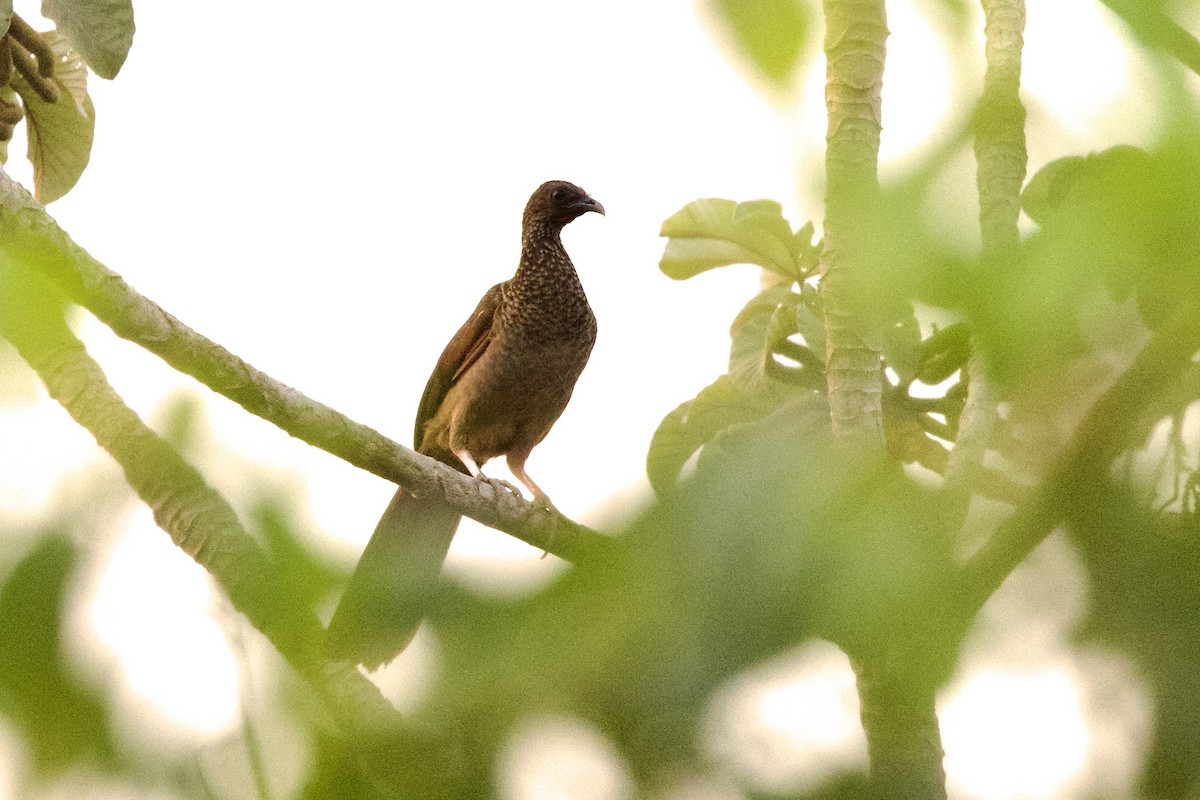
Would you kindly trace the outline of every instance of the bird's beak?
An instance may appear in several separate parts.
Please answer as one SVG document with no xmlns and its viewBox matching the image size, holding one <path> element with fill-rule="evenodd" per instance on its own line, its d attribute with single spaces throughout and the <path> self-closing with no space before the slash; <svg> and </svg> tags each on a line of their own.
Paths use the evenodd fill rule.
<svg viewBox="0 0 1200 800">
<path fill-rule="evenodd" d="M 572 204 L 569 208 L 578 209 L 580 214 L 582 214 L 590 211 L 605 215 L 605 209 L 599 202 L 589 196 L 587 196 Z"/>
</svg>

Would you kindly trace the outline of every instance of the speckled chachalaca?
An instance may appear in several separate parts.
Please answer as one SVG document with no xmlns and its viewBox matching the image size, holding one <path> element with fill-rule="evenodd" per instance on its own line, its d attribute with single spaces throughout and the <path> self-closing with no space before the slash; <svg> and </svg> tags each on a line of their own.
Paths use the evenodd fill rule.
<svg viewBox="0 0 1200 800">
<path fill-rule="evenodd" d="M 490 459 L 504 455 L 511 473 L 534 494 L 534 503 L 553 509 L 544 491 L 526 474 L 525 463 L 532 449 L 545 437 L 566 406 L 596 339 L 596 322 L 576 271 L 561 242 L 562 227 L 590 210 L 604 215 L 603 207 L 575 184 L 552 180 L 539 187 L 528 200 L 523 217 L 520 261 L 514 277 L 491 288 L 444 350 L 425 388 L 416 418 L 414 438 L 416 449 L 480 480 L 491 481 L 479 469 Z M 459 521 L 459 513 L 432 498 L 417 498 L 401 486 L 395 494 L 366 547 L 329 626 L 325 646 L 332 657 L 348 659 L 372 669 L 393 659 L 412 639 L 437 584 L 440 568 Z"/>
</svg>

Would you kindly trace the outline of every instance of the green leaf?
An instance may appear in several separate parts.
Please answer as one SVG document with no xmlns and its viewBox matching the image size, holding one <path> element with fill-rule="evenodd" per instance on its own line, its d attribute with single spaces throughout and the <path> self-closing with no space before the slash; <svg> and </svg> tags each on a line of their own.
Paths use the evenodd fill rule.
<svg viewBox="0 0 1200 800">
<path fill-rule="evenodd" d="M 800 277 L 802 271 L 794 236 L 777 203 L 765 200 L 736 203 L 730 200 L 710 198 L 693 201 L 664 221 L 659 235 L 670 237 L 659 265 L 663 272 L 674 279 L 684 279 L 716 267 L 741 263 L 758 265 L 794 280 Z"/>
<path fill-rule="evenodd" d="M 882 351 L 887 363 L 898 375 L 902 385 L 910 384 L 918 372 L 918 364 L 921 351 L 921 339 L 920 328 L 915 316 L 910 310 L 907 314 L 884 329 L 882 343 Z"/>
<path fill-rule="evenodd" d="M 915 374 L 915 378 L 928 385 L 936 385 L 947 379 L 956 371 L 965 365 L 970 353 L 970 327 L 964 323 L 957 323 L 937 331 L 921 344 L 919 358 Z"/>
<path fill-rule="evenodd" d="M 728 34 L 739 55 L 775 90 L 786 90 L 792 86 L 797 63 L 804 50 L 811 28 L 808 6 L 798 0 L 713 0 L 711 7 Z"/>
<path fill-rule="evenodd" d="M 806 296 L 805 301 L 796 306 L 796 328 L 808 347 L 823 363 L 827 362 L 826 351 L 826 331 L 823 317 L 815 311 Z M 815 290 L 812 294 L 815 299 Z"/>
<path fill-rule="evenodd" d="M 0 36 L 7 32 L 13 12 L 12 0 L 0 0 Z"/>
<path fill-rule="evenodd" d="M 807 274 L 818 267 L 820 252 L 819 246 L 813 242 L 815 227 L 813 222 L 809 221 L 793 234 L 792 248 L 803 273 Z"/>
<path fill-rule="evenodd" d="M 62 97 L 55 103 L 46 102 L 19 74 L 13 74 L 12 85 L 22 99 L 25 108 L 28 140 L 28 157 L 34 168 L 34 193 L 39 202 L 49 203 L 63 196 L 76 184 L 89 161 L 94 132 L 95 115 L 93 106 L 86 90 L 86 68 L 82 60 L 59 34 L 50 31 L 45 37 L 56 57 L 54 81 L 72 101 Z"/>
<path fill-rule="evenodd" d="M 743 324 L 752 318 L 760 315 L 771 314 L 780 306 L 784 306 L 790 309 L 800 302 L 800 295 L 793 291 L 790 285 L 779 284 L 768 288 L 762 291 L 750 300 L 736 316 L 730 328 L 731 337 L 735 336 Z"/>
<path fill-rule="evenodd" d="M 756 392 L 766 384 L 766 360 L 771 357 L 771 336 L 773 315 L 758 314 L 750 318 L 740 326 L 738 332 L 733 336 L 731 344 L 728 375 L 738 389 L 745 392 Z"/>
<path fill-rule="evenodd" d="M 713 383 L 701 390 L 694 399 L 681 404 L 664 418 L 652 438 L 647 458 L 647 473 L 652 486 L 657 494 L 664 495 L 673 488 L 685 464 L 701 447 L 729 428 L 764 417 L 794 393 L 783 391 L 770 391 L 749 395 L 739 390 L 729 376 L 721 376 Z"/>
<path fill-rule="evenodd" d="M 0 713 L 18 727 L 37 774 L 55 774 L 81 762 L 95 765 L 113 762 L 114 748 L 109 733 L 106 701 L 79 682 L 62 649 L 63 620 L 70 586 L 80 558 L 76 548 L 66 536 L 50 535 L 41 539 L 15 566 L 0 589 Z"/>
<path fill-rule="evenodd" d="M 795 332 L 795 308 L 801 301 L 801 296 L 788 285 L 776 285 L 761 292 L 749 301 L 732 323 L 730 333 L 732 340 L 729 364 L 729 374 L 738 388 L 745 392 L 753 393 L 762 389 L 767 380 L 767 363 L 779 341 Z"/>
<path fill-rule="evenodd" d="M 118 74 L 130 49 L 135 29 L 131 0 L 42 0 L 42 14 L 55 22 L 57 27 L 88 64 L 100 77 L 111 79 Z"/>
</svg>

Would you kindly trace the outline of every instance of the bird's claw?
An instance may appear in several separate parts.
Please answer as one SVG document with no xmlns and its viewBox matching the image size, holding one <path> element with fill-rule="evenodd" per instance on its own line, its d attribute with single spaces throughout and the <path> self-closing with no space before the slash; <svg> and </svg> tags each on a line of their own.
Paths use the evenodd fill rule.
<svg viewBox="0 0 1200 800">
<path fill-rule="evenodd" d="M 520 491 L 512 484 L 502 479 L 492 478 L 481 473 L 475 477 L 480 482 L 490 485 L 498 498 L 502 491 L 506 491 L 518 497 L 522 497 Z"/>
</svg>

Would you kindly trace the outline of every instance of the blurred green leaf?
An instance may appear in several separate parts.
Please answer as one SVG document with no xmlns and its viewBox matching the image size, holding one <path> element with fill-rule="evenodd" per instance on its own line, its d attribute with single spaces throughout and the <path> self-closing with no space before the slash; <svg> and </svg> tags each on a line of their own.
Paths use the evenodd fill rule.
<svg viewBox="0 0 1200 800">
<path fill-rule="evenodd" d="M 159 419 L 153 427 L 182 455 L 186 457 L 194 455 L 198 442 L 204 434 L 206 423 L 203 403 L 198 396 L 190 392 L 178 392 L 166 398 L 157 414 Z"/>
<path fill-rule="evenodd" d="M 89 161 L 94 132 L 95 118 L 94 107 L 86 92 L 86 68 L 60 35 L 52 32 L 44 35 L 56 57 L 54 80 L 67 94 L 54 103 L 47 102 L 18 74 L 13 74 L 12 85 L 24 103 L 28 138 L 28 156 L 34 168 L 34 195 L 41 203 L 49 203 L 63 196 L 76 184 Z"/>
<path fill-rule="evenodd" d="M 970 327 L 964 323 L 957 323 L 936 331 L 920 345 L 919 358 L 915 374 L 916 379 L 927 385 L 934 386 L 947 379 L 966 364 L 970 351 Z"/>
<path fill-rule="evenodd" d="M 808 292 L 812 287 L 806 284 L 804 295 L 806 301 L 796 306 L 796 329 L 807 345 L 823 364 L 827 361 L 826 357 L 825 336 L 826 338 L 825 323 L 823 317 L 813 310 L 813 306 L 819 304 L 819 295 L 814 291 Z"/>
<path fill-rule="evenodd" d="M 921 345 L 920 326 L 910 308 L 908 313 L 884 328 L 881 348 L 888 365 L 898 374 L 901 385 L 907 385 L 915 378 Z"/>
<path fill-rule="evenodd" d="M 1153 696 L 1153 738 L 1143 768 L 1139 797 L 1186 798 L 1200 779 L 1200 673 L 1200 514 L 1153 514 L 1145 511 L 1130 490 L 1106 485 L 1087 499 L 1077 499 L 1077 508 L 1085 514 L 1072 525 L 1072 542 L 1080 553 L 1090 576 L 1089 614 L 1082 636 L 1117 648 L 1137 661 L 1139 674 L 1149 681 Z"/>
<path fill-rule="evenodd" d="M 721 199 L 700 199 L 692 202 L 664 221 L 659 235 L 669 237 L 660 265 L 663 272 L 674 279 L 684 279 L 716 267 L 742 263 L 758 265 L 793 280 L 801 278 L 805 252 L 814 248 L 795 235 L 782 215 L 779 203 L 763 200 L 740 203 Z"/>
<path fill-rule="evenodd" d="M 432 624 L 442 647 L 445 678 L 417 720 L 471 728 L 463 746 L 485 748 L 478 740 L 500 741 L 517 718 L 569 710 L 597 725 L 613 740 L 639 780 L 650 782 L 698 757 L 693 749 L 713 691 L 738 672 L 820 634 L 858 652 L 887 636 L 912 637 L 909 653 L 925 669 L 944 675 L 950 665 L 935 644 L 942 635 L 954 642 L 959 632 L 936 599 L 950 562 L 943 522 L 929 492 L 910 483 L 899 466 L 862 457 L 837 444 L 829 430 L 828 408 L 818 395 L 790 399 L 756 421 L 730 428 L 714 455 L 703 457 L 694 475 L 625 531 L 611 561 L 594 569 L 571 570 L 544 591 L 519 603 L 480 599 L 465 592 L 443 595 Z M 912 608 L 913 629 L 894 626 L 898 608 Z"/>
<path fill-rule="evenodd" d="M 75 570 L 78 558 L 73 544 L 65 536 L 53 535 L 42 537 L 10 573 L 0 593 L 0 708 L 19 728 L 37 774 L 57 774 L 81 762 L 94 766 L 112 765 L 116 750 L 110 734 L 107 705 L 103 700 L 77 682 L 74 671 L 64 657 L 61 642 L 67 588 Z"/>
<path fill-rule="evenodd" d="M 783 390 L 750 395 L 741 392 L 730 377 L 722 376 L 713 383 L 700 391 L 695 398 L 682 404 L 665 417 L 653 435 L 647 457 L 647 473 L 652 486 L 660 496 L 669 492 L 675 484 L 684 465 L 703 446 L 721 433 L 734 426 L 759 418 L 775 409 L 787 395 Z"/>
<path fill-rule="evenodd" d="M 43 0 L 41 14 L 55 22 L 57 27 L 93 70 L 101 77 L 111 79 L 118 74 L 129 52 L 135 30 L 131 0 Z"/>
<path fill-rule="evenodd" d="M 724 28 L 740 57 L 752 67 L 775 90 L 786 90 L 792 86 L 797 64 L 805 49 L 812 27 L 809 5 L 798 0 L 710 0 L 709 5 Z"/>
<path fill-rule="evenodd" d="M 1090 349 L 1080 327 L 1079 309 L 1135 297 L 1142 321 L 1153 330 L 1183 305 L 1200 315 L 1200 188 L 1191 178 L 1200 168 L 1200 150 L 1192 138 L 1178 137 L 1151 154 L 1124 145 L 1082 158 L 1072 157 L 1051 163 L 1031 180 L 1023 202 L 1042 223 L 1041 230 L 1024 243 L 1021 260 L 1011 269 L 979 274 L 979 285 L 969 300 L 967 316 L 1001 389 L 1014 387 L 1036 375 L 1054 373 Z"/>
<path fill-rule="evenodd" d="M 313 607 L 336 586 L 342 584 L 346 577 L 333 567 L 328 560 L 315 553 L 302 533 L 303 527 L 295 518 L 295 498 L 278 496 L 274 493 L 264 490 L 256 502 L 252 512 L 253 529 L 263 539 L 274 562 L 289 577 L 288 588 L 296 596 L 295 607 Z"/>
<path fill-rule="evenodd" d="M 961 34 L 967 31 L 972 20 L 972 12 L 977 5 L 966 0 L 938 0 L 937 6 L 946 12 L 946 15 L 950 20 L 956 33 Z"/>
</svg>

